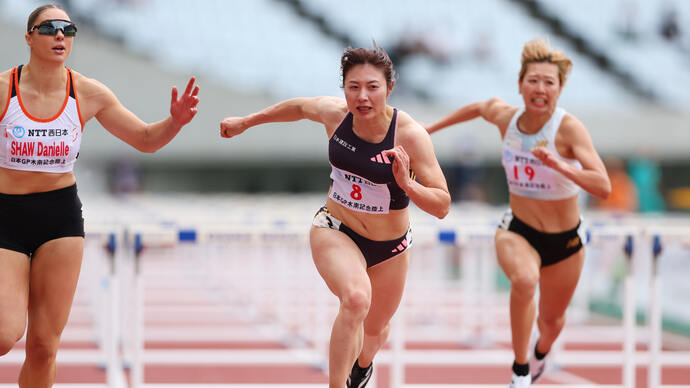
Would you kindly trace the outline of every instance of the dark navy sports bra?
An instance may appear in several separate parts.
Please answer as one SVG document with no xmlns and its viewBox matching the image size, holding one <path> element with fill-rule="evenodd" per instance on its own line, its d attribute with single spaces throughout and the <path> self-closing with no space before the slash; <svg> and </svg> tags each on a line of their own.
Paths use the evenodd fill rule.
<svg viewBox="0 0 690 388">
<path fill-rule="evenodd" d="M 389 210 L 397 210 L 406 208 L 409 204 L 409 198 L 404 191 L 400 188 L 395 180 L 392 167 L 392 160 L 381 153 L 394 147 L 397 127 L 397 109 L 394 109 L 393 117 L 385 138 L 379 143 L 370 143 L 363 140 L 356 135 L 353 130 L 353 114 L 349 112 L 330 138 L 329 145 L 329 160 L 332 167 L 331 179 L 333 180 L 330 197 L 345 207 L 355 211 L 378 214 L 387 214 Z"/>
</svg>

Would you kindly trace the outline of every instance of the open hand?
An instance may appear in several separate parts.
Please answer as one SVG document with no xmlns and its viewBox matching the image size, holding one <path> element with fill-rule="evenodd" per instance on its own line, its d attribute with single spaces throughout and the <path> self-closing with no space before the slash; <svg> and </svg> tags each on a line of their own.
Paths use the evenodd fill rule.
<svg viewBox="0 0 690 388">
<path fill-rule="evenodd" d="M 195 77 L 191 77 L 188 83 L 185 91 L 178 100 L 178 91 L 175 85 L 172 89 L 172 95 L 170 111 L 172 117 L 175 122 L 181 126 L 183 126 L 190 122 L 197 113 L 197 105 L 199 102 L 198 94 L 199 90 L 199 85 L 194 85 L 196 80 Z"/>
</svg>

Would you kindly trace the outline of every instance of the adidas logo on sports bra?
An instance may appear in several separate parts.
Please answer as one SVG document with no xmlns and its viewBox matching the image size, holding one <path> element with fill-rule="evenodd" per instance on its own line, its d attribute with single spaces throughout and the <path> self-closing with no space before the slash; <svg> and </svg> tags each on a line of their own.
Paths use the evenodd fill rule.
<svg viewBox="0 0 690 388">
<path fill-rule="evenodd" d="M 371 160 L 371 161 L 384 164 L 391 164 L 391 159 L 389 159 L 387 155 L 386 156 L 384 152 L 382 152 L 369 159 Z"/>
</svg>

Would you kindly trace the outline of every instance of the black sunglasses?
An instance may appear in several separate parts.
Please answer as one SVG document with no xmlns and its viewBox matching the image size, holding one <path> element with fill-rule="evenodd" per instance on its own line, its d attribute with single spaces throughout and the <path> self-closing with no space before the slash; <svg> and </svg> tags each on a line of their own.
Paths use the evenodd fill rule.
<svg viewBox="0 0 690 388">
<path fill-rule="evenodd" d="M 58 30 L 61 30 L 65 37 L 73 37 L 76 35 L 77 29 L 76 25 L 70 21 L 62 20 L 46 20 L 38 25 L 34 25 L 28 33 L 32 33 L 36 29 L 40 35 L 57 35 Z"/>
</svg>

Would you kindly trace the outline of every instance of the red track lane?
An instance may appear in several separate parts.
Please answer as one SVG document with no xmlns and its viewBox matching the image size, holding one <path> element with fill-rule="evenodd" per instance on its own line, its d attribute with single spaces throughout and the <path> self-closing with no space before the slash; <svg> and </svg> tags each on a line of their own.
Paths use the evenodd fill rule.
<svg viewBox="0 0 690 388">
<path fill-rule="evenodd" d="M 105 370 L 96 366 L 88 365 L 79 365 L 71 364 L 69 365 L 58 365 L 56 379 L 56 383 L 75 383 L 104 384 L 106 380 Z M 9 384 L 16 383 L 20 371 L 21 365 L 0 365 L 0 384 Z"/>
</svg>

